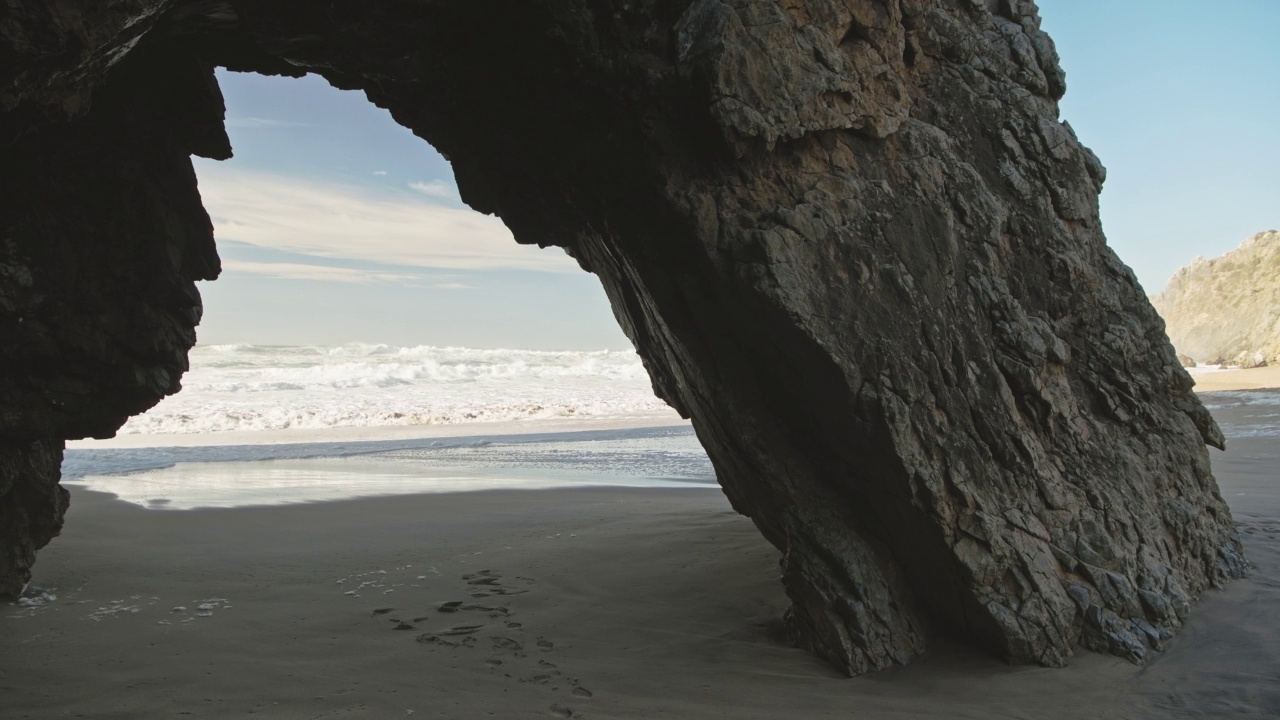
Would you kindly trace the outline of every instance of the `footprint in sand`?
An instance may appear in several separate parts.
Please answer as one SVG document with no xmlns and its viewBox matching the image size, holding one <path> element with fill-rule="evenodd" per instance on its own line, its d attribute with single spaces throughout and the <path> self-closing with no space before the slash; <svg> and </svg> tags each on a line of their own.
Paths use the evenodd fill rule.
<svg viewBox="0 0 1280 720">
<path fill-rule="evenodd" d="M 525 668 L 528 674 L 520 675 L 514 673 L 526 661 L 525 643 L 513 637 L 490 635 L 491 650 L 508 655 L 492 655 L 482 661 L 488 669 L 498 671 L 512 670 L 504 676 L 523 683 L 543 685 L 556 692 L 566 691 L 579 702 L 593 698 L 593 693 L 580 685 L 578 679 L 564 676 L 556 664 L 545 659 L 539 660 L 534 668 Z M 484 613 L 494 620 L 500 620 L 507 630 L 523 632 L 523 624 L 510 619 L 513 614 L 512 609 L 504 605 L 489 605 L 459 600 L 437 603 L 435 610 L 441 613 Z M 461 576 L 462 580 L 474 590 L 468 594 L 475 598 L 526 593 L 530 589 L 515 589 L 504 586 L 501 575 L 487 569 Z M 417 642 L 436 644 L 452 647 L 476 647 L 476 633 L 487 627 L 482 624 L 463 625 L 418 636 Z M 558 703 L 550 707 L 553 715 L 566 718 L 578 718 L 583 717 L 569 706 Z M 554 652 L 554 642 L 538 637 L 535 643 L 540 653 Z M 537 584 L 532 578 L 516 577 L 515 580 L 527 586 Z M 391 618 L 397 624 L 397 629 L 411 629 L 397 619 Z M 413 618 L 415 623 L 429 621 L 428 617 Z"/>
<path fill-rule="evenodd" d="M 416 638 L 417 642 L 427 644 L 437 644 L 452 647 L 474 647 L 476 643 L 474 636 L 464 636 L 456 641 L 451 640 L 436 634 L 428 634 L 421 635 Z"/>
<path fill-rule="evenodd" d="M 486 612 L 492 619 L 498 619 L 510 615 L 511 611 L 504 606 L 491 607 L 475 604 L 462 606 L 461 610 L 470 611 Z"/>
<path fill-rule="evenodd" d="M 490 570 L 487 569 L 461 576 L 469 585 L 492 585 L 497 583 L 502 577 L 494 573 Z"/>
<path fill-rule="evenodd" d="M 577 701 L 589 701 L 595 694 L 582 686 L 577 678 L 564 676 L 556 664 L 541 658 L 532 673 L 522 676 L 508 673 L 504 676 L 523 683 L 539 684 L 559 693 L 562 687 Z M 489 670 L 517 669 L 522 663 L 521 658 L 526 658 L 523 642 L 511 637 L 494 635 L 490 637 L 492 650 L 512 654 L 507 658 L 491 656 L 483 661 Z M 474 598 L 526 593 L 528 589 L 510 589 L 502 584 L 502 576 L 490 570 L 482 570 L 461 577 L 475 591 L 469 594 Z M 511 609 L 505 606 L 491 606 L 460 601 L 448 601 L 437 606 L 438 611 L 447 613 L 470 612 L 482 612 L 497 620 L 504 620 L 503 625 L 509 630 L 521 631 L 523 624 L 507 618 L 513 614 Z M 556 703 L 550 707 L 551 714 L 565 718 L 582 718 L 581 714 L 564 704 Z M 454 631 L 446 631 L 435 634 L 421 636 L 418 641 L 457 645 L 444 637 Z M 541 653 L 554 653 L 554 642 L 538 637 L 535 643 Z M 470 647 L 473 633 L 484 626 L 460 626 L 462 630 L 469 631 L 464 638 L 464 644 Z M 537 584 L 532 578 L 516 577 L 518 581 L 530 586 Z"/>
<path fill-rule="evenodd" d="M 538 666 L 546 672 L 530 677 L 521 679 L 521 682 L 536 682 L 544 684 L 553 679 L 560 678 L 565 681 L 572 687 L 571 694 L 577 698 L 584 700 L 592 698 L 594 693 L 580 686 L 580 682 L 577 678 L 569 677 L 564 677 L 556 664 L 545 660 L 538 660 Z"/>
<path fill-rule="evenodd" d="M 461 646 L 466 647 L 473 647 L 476 643 L 474 634 L 485 626 L 481 625 L 469 625 L 465 626 L 458 626 L 433 633 L 429 633 L 418 636 L 417 641 L 423 643 L 432 643 L 455 647 Z M 450 637 L 457 637 L 459 640 L 451 640 Z"/>
<path fill-rule="evenodd" d="M 514 639 L 500 636 L 496 636 L 492 638 L 492 645 L 494 649 L 501 650 L 507 650 L 517 652 L 523 650 L 523 644 Z"/>
<path fill-rule="evenodd" d="M 474 598 L 490 597 L 496 595 L 515 595 L 525 593 L 529 590 L 516 590 L 504 587 L 501 581 L 502 576 L 488 569 L 461 576 L 468 585 L 475 587 L 475 591 L 469 594 Z M 533 581 L 527 578 L 516 578 L 532 585 Z"/>
<path fill-rule="evenodd" d="M 481 624 L 479 625 L 470 625 L 458 626 L 435 633 L 442 636 L 469 635 L 474 634 L 485 626 Z"/>
</svg>

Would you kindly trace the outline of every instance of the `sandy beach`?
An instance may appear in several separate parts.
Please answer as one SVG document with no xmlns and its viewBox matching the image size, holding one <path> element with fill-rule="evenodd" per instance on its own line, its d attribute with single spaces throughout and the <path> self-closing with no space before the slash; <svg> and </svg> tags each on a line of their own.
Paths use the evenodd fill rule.
<svg viewBox="0 0 1280 720">
<path fill-rule="evenodd" d="M 1131 718 L 1280 716 L 1280 437 L 1233 437 L 1227 453 L 1213 452 L 1217 477 L 1241 527 L 1254 575 L 1204 597 L 1178 637 L 1144 669 L 1112 657 L 1080 651 L 1065 670 L 1010 666 L 942 640 L 909 667 L 849 680 L 783 641 L 778 622 L 787 602 L 776 577 L 777 554 L 715 489 L 593 488 L 416 495 L 224 510 L 155 511 L 75 486 L 66 531 L 39 557 L 34 584 L 57 598 L 42 605 L 0 607 L 0 685 L 8 718 L 158 718 L 162 717 L 431 718 Z M 1247 406 L 1215 409 L 1220 420 L 1235 428 L 1255 421 Z"/>
<path fill-rule="evenodd" d="M 1198 373 L 1192 370 L 1195 381 L 1195 390 L 1199 393 L 1239 390 L 1271 389 L 1280 388 L 1280 366 L 1267 366 L 1259 368 L 1224 370 Z"/>
</svg>

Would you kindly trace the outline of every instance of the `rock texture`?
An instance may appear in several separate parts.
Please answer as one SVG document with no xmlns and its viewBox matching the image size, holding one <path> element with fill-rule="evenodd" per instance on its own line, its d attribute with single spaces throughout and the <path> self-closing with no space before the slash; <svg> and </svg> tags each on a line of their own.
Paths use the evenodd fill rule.
<svg viewBox="0 0 1280 720">
<path fill-rule="evenodd" d="M 1152 298 L 1152 303 L 1163 318 L 1171 341 L 1179 351 L 1201 362 L 1232 365 L 1247 368 L 1280 362 L 1280 231 L 1270 230 L 1249 237 L 1236 249 L 1209 261 L 1199 256 L 1174 274 L 1163 291 Z"/>
<path fill-rule="evenodd" d="M 1140 660 L 1181 625 L 1196 597 L 1245 570 L 1233 523 L 1210 472 L 1205 443 L 1223 444 L 1135 278 L 1105 245 L 1096 203 L 1105 170 L 1056 114 L 1065 79 L 1032 2 L 1023 0 L 556 0 L 392 3 L 223 0 L 53 4 L 13 0 L 0 28 L 5 47 L 3 164 L 6 271 L 0 317 L 5 333 L 2 437 L 21 439 L 103 434 L 176 387 L 200 305 L 189 281 L 217 274 L 217 262 L 186 154 L 226 155 L 211 66 L 278 74 L 319 73 L 338 87 L 358 89 L 451 159 L 464 201 L 503 218 L 520 242 L 562 246 L 602 281 L 618 319 L 643 356 L 657 393 L 692 419 L 728 497 L 778 549 L 794 638 L 852 675 L 907 662 L 938 632 L 963 638 L 1011 661 L 1062 665 L 1079 645 Z M 105 246 L 114 250 L 69 282 L 61 270 Z"/>
<path fill-rule="evenodd" d="M 0 597 L 20 595 L 30 578 L 36 552 L 60 533 L 69 500 L 68 492 L 58 484 L 63 450 L 62 440 L 0 441 Z"/>
</svg>

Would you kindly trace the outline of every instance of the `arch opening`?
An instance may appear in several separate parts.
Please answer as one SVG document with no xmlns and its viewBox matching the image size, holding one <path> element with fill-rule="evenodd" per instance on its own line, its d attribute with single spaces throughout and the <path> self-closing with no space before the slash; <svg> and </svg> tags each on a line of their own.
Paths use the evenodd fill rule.
<svg viewBox="0 0 1280 720">
<path fill-rule="evenodd" d="M 217 282 L 201 286 L 206 310 L 199 333 L 202 344 L 334 345 L 347 342 L 557 350 L 627 350 L 631 345 L 618 329 L 598 284 L 556 247 L 543 249 L 516 244 L 499 219 L 474 212 L 460 201 L 448 161 L 354 91 L 339 91 L 314 74 L 296 79 L 223 72 L 217 74 L 228 107 L 227 130 L 236 156 L 222 161 L 194 159 L 202 200 L 212 219 L 223 271 Z"/>
</svg>

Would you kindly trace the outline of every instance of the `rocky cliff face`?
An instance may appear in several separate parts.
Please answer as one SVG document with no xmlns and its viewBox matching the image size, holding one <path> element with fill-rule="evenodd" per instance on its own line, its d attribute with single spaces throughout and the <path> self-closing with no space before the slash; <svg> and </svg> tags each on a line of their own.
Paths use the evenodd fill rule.
<svg viewBox="0 0 1280 720">
<path fill-rule="evenodd" d="M 275 0 L 47 4 L 15 0 L 16 13 L 0 23 L 6 55 L 2 102 L 5 268 L 0 323 L 11 342 L 0 353 L 3 437 L 30 442 L 109 433 L 126 417 L 174 391 L 200 309 L 190 281 L 218 272 L 186 153 L 225 156 L 213 66 L 275 74 L 319 73 L 339 88 L 357 88 L 452 160 L 464 201 L 503 218 L 520 242 L 561 245 L 602 281 L 620 323 L 646 362 L 658 394 L 692 419 L 728 497 L 779 550 L 793 637 L 852 675 L 907 662 L 939 631 L 966 639 L 1011 661 L 1062 665 L 1078 645 L 1139 660 L 1180 627 L 1197 595 L 1245 570 L 1232 520 L 1216 489 L 1204 444 L 1223 444 L 1133 275 L 1105 245 L 1095 204 L 1105 170 L 1056 115 L 1064 78 L 1033 3 L 1025 0 L 562 0 L 384 3 Z M 44 496 L 11 490 L 0 502 L 58 515 Z M 13 470 L 12 488 L 38 487 L 41 473 Z M 28 534 L 5 525 L 0 542 L 32 544 Z M 0 572 L 26 573 L 21 559 Z"/>
<path fill-rule="evenodd" d="M 1249 367 L 1280 363 L 1280 232 L 1271 229 L 1248 238 L 1236 249 L 1212 260 L 1199 257 L 1175 273 L 1163 291 L 1152 298 L 1153 305 L 1164 319 L 1170 340 L 1179 351 L 1201 362 L 1231 364 Z"/>
</svg>

